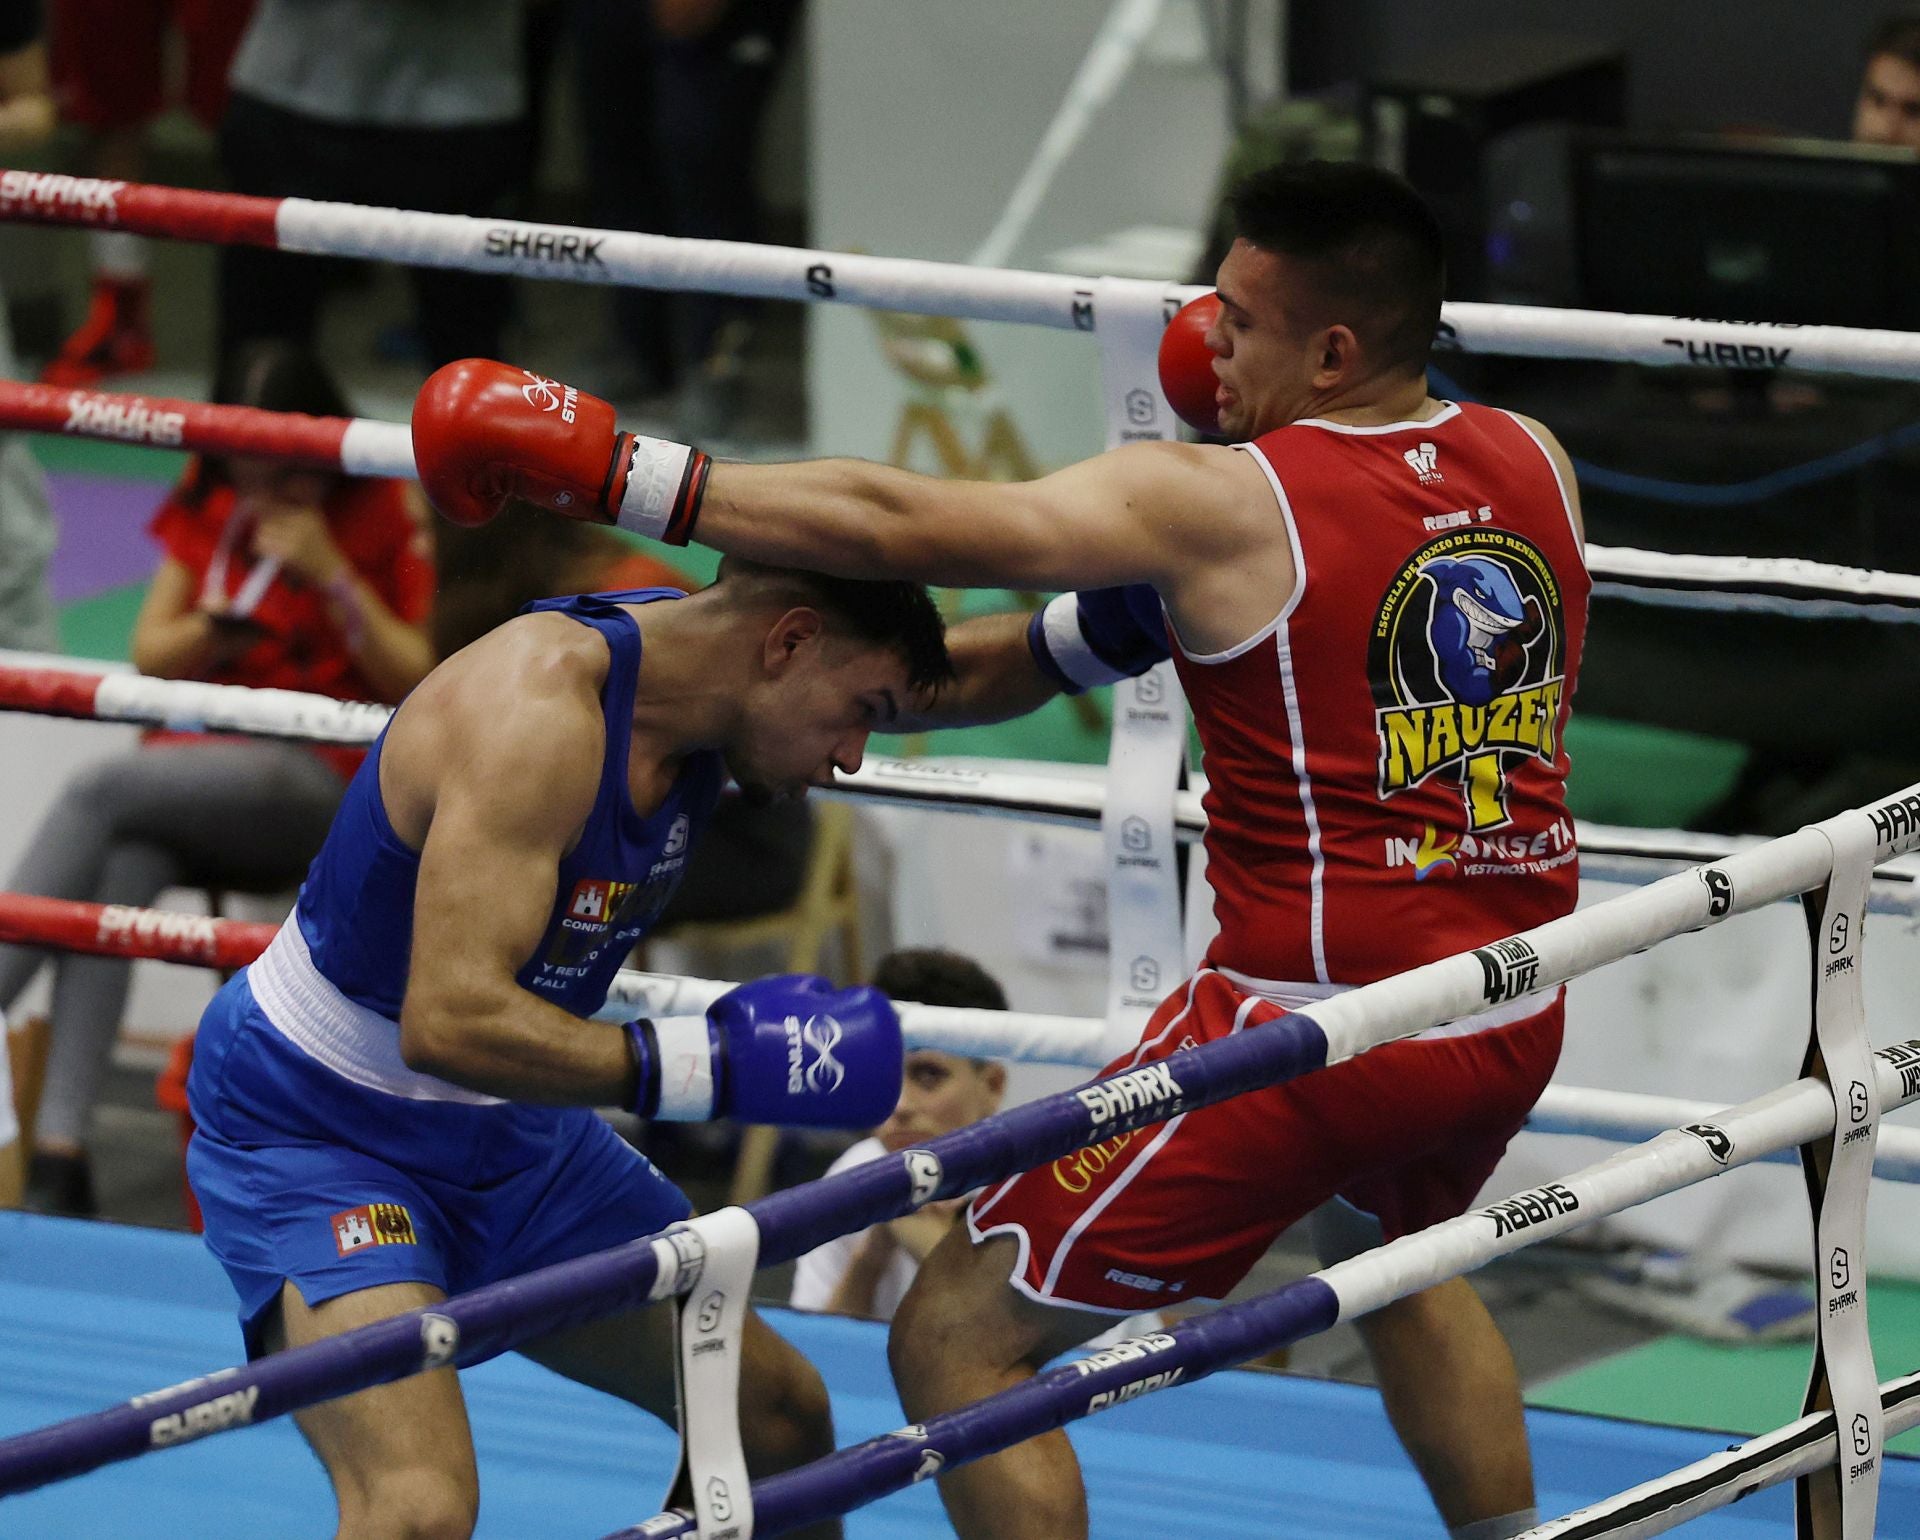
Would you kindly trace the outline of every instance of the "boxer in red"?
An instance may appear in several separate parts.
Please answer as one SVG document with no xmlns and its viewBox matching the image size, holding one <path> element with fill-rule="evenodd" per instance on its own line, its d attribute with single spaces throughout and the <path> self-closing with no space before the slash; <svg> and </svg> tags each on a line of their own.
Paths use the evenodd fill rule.
<svg viewBox="0 0 1920 1540">
<path fill-rule="evenodd" d="M 485 519 L 510 497 L 772 562 L 963 585 L 1056 589 L 1150 584 L 1206 751 L 1209 873 L 1220 930 L 1203 970 L 1165 1002 L 1118 1069 L 1254 1025 L 1280 1012 L 1567 913 L 1578 879 L 1562 741 L 1586 624 L 1588 584 L 1571 463 L 1545 428 L 1510 413 L 1431 398 L 1424 373 L 1445 282 L 1438 224 L 1404 181 L 1367 167 L 1314 164 L 1258 172 L 1232 198 L 1240 234 L 1218 272 L 1218 313 L 1177 324 L 1162 358 L 1169 392 L 1237 445 L 1134 444 L 1023 485 L 950 482 L 854 461 L 718 466 L 690 447 L 616 434 L 604 405 L 497 364 L 457 364 L 429 381 L 414 411 L 416 450 L 429 495 L 449 517 Z M 1099 1168 L 1040 1169 L 980 1194 L 968 1225 L 935 1250 L 895 1321 L 891 1352 L 907 1413 L 918 1420 L 1007 1387 L 1124 1312 L 1228 1291 L 1281 1228 L 1317 1209 L 1328 1250 L 1353 1250 L 1466 1209 L 1555 1066 L 1563 1021 L 1559 991 L 1517 1000 L 1305 1078 L 1111 1140 Z M 1490 1540 L 1530 1528 L 1535 1506 L 1518 1380 L 1505 1342 L 1468 1283 L 1456 1280 L 1387 1307 L 1363 1326 L 1394 1423 L 1455 1535 Z M 944 1475 L 941 1494 L 961 1535 L 1059 1539 L 1087 1534 L 1086 1502 L 1069 1440 L 1058 1431 Z"/>
</svg>

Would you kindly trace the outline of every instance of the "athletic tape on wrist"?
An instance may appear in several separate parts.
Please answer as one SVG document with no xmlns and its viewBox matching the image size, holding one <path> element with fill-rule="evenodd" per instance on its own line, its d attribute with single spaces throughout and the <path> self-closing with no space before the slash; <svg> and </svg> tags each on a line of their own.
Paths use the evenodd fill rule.
<svg viewBox="0 0 1920 1540">
<path fill-rule="evenodd" d="M 1804 1412 L 1816 1411 L 1822 1389 L 1830 1391 L 1838 1432 L 1839 1540 L 1869 1540 L 1874 1533 L 1884 1436 L 1882 1404 L 1867 1326 L 1866 1211 L 1880 1112 L 1872 1045 L 1867 1036 L 1862 993 L 1864 923 L 1876 841 L 1871 826 L 1858 817 L 1834 820 L 1819 827 L 1834 847 L 1833 872 L 1823 891 L 1805 896 L 1812 938 L 1814 1035 L 1809 1048 L 1809 1074 L 1816 1049 L 1835 1099 L 1835 1122 L 1823 1178 L 1815 1164 L 1816 1145 L 1802 1151 L 1815 1221 L 1815 1271 L 1819 1299 L 1818 1336 Z M 1812 1506 L 1814 1477 L 1800 1479 L 1796 1488 L 1796 1531 L 1802 1540 L 1831 1540 L 1826 1528 L 1816 1524 Z"/>
<path fill-rule="evenodd" d="M 652 1116 L 665 1121 L 709 1121 L 715 1114 L 716 1074 L 712 1036 L 706 1016 L 657 1018 L 652 1024 L 657 1047 L 658 1101 Z"/>
<path fill-rule="evenodd" d="M 711 466 L 710 457 L 688 445 L 632 434 L 623 485 L 608 489 L 617 500 L 616 523 L 621 527 L 668 544 L 685 545 L 691 539 Z M 615 457 L 616 468 L 620 457 L 618 448 Z"/>
<path fill-rule="evenodd" d="M 1138 678 L 1121 681 L 1114 689 L 1107 797 L 1101 818 L 1108 870 L 1109 975 L 1106 1010 L 1112 1050 L 1131 1047 L 1152 1011 L 1184 974 L 1185 952 L 1175 854 L 1174 801 L 1186 752 L 1186 710 L 1172 663 L 1163 663 Z M 1140 294 L 1138 285 L 1101 279 L 1093 288 L 1095 331 L 1099 340 L 1108 447 L 1174 438 L 1175 424 L 1158 386 L 1157 346 L 1177 302 Z"/>
<path fill-rule="evenodd" d="M 697 1218 L 688 1225 L 704 1243 L 704 1263 L 693 1276 L 688 1292 L 674 1301 L 677 1340 L 676 1379 L 682 1438 L 681 1458 L 667 1498 L 671 1501 L 685 1474 L 700 1540 L 751 1540 L 754 1525 L 751 1486 L 741 1441 L 739 1387 L 745 1315 L 761 1242 L 757 1222 L 744 1208 L 730 1207 Z"/>
</svg>

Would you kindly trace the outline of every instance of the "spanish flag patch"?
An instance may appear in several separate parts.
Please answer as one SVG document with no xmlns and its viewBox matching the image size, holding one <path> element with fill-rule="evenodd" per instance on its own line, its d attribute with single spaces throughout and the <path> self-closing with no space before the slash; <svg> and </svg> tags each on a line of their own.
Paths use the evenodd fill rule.
<svg viewBox="0 0 1920 1540">
<path fill-rule="evenodd" d="M 335 1214 L 331 1221 L 338 1254 L 344 1256 L 370 1245 L 417 1244 L 417 1237 L 410 1214 L 404 1205 L 392 1203 L 372 1203 Z"/>
</svg>

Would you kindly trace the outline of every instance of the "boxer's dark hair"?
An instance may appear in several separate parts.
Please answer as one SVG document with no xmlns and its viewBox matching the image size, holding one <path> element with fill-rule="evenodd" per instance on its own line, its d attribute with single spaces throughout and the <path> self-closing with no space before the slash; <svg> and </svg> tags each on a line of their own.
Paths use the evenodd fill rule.
<svg viewBox="0 0 1920 1540">
<path fill-rule="evenodd" d="M 1885 14 L 1876 23 L 1865 48 L 1863 58 L 1868 63 L 1879 56 L 1891 56 L 1920 72 L 1920 11 L 1910 7 Z"/>
<path fill-rule="evenodd" d="M 772 567 L 729 554 L 722 560 L 716 581 L 771 591 L 792 603 L 815 607 L 864 643 L 893 648 L 907 663 L 909 688 L 915 691 L 934 690 L 954 679 L 954 670 L 945 645 L 945 624 L 926 586 L 905 580 L 862 580 L 837 577 L 799 569 Z"/>
<path fill-rule="evenodd" d="M 1228 201 L 1238 234 L 1253 245 L 1314 266 L 1323 297 L 1336 312 L 1327 319 L 1350 327 L 1384 367 L 1414 373 L 1424 371 L 1438 327 L 1445 284 L 1444 238 L 1437 217 L 1409 183 L 1390 172 L 1362 164 L 1312 161 L 1272 166 L 1246 176 L 1229 194 Z"/>
<path fill-rule="evenodd" d="M 937 948 L 904 948 L 888 953 L 875 965 L 870 982 L 889 998 L 937 1006 L 1005 1011 L 1009 1007 L 1002 985 L 977 962 L 959 953 Z"/>
</svg>

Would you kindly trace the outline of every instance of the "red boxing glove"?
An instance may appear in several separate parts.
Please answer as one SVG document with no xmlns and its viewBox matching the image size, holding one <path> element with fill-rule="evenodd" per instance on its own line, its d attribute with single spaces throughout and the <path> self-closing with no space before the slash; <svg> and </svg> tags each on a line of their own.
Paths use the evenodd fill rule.
<svg viewBox="0 0 1920 1540">
<path fill-rule="evenodd" d="M 492 520 L 511 499 L 521 499 L 568 518 L 619 525 L 679 545 L 690 538 L 711 461 L 690 447 L 619 431 L 609 403 L 543 376 L 494 361 L 469 358 L 441 367 L 422 386 L 412 411 L 412 439 L 422 487 L 432 504 L 453 523 L 474 527 Z"/>
<path fill-rule="evenodd" d="M 1220 303 L 1216 294 L 1209 292 L 1185 304 L 1167 325 L 1158 349 L 1158 369 L 1163 392 L 1170 406 L 1183 421 L 1204 435 L 1216 435 L 1219 431 L 1215 394 L 1218 382 L 1212 367 L 1214 355 L 1203 340 L 1219 316 Z"/>
</svg>

